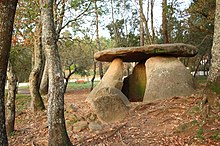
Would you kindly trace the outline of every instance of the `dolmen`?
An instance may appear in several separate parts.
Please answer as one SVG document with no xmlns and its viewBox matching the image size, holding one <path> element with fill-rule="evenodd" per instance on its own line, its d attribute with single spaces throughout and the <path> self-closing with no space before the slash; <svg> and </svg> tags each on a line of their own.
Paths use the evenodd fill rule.
<svg viewBox="0 0 220 146">
<path fill-rule="evenodd" d="M 107 62 L 111 62 L 109 67 L 102 79 L 90 93 L 87 100 L 91 105 L 96 113 L 99 119 L 103 122 L 114 122 L 122 120 L 128 113 L 129 105 L 130 101 L 136 101 L 151 102 L 159 99 L 163 99 L 170 98 L 176 96 L 187 96 L 191 95 L 194 91 L 194 85 L 193 78 L 188 70 L 178 58 L 179 57 L 192 57 L 196 55 L 198 51 L 197 48 L 191 45 L 180 43 L 174 44 L 156 44 L 145 46 L 138 47 L 134 47 L 116 48 L 97 52 L 94 56 L 97 61 Z M 124 78 L 123 73 L 124 69 L 123 62 L 137 62 L 133 70 L 132 74 Z"/>
</svg>

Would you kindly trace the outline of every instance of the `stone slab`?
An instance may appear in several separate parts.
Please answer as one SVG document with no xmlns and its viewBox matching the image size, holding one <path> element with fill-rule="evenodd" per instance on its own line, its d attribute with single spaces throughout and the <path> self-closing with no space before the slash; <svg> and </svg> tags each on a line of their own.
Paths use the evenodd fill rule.
<svg viewBox="0 0 220 146">
<path fill-rule="evenodd" d="M 153 56 L 163 56 L 182 57 L 192 57 L 196 55 L 198 51 L 198 49 L 194 46 L 187 44 L 180 43 L 176 43 L 174 44 L 156 44 L 144 46 L 134 47 L 115 48 L 107 50 L 100 51 L 94 54 L 95 59 L 98 61 L 106 62 L 110 62 L 114 60 L 114 58 L 120 58 L 124 61 L 122 62 L 137 62 L 144 61 Z"/>
</svg>

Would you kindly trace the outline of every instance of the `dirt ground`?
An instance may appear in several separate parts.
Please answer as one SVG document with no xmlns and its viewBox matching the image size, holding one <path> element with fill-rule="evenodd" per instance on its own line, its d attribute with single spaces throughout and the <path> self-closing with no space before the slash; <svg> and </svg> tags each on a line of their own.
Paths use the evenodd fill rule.
<svg viewBox="0 0 220 146">
<path fill-rule="evenodd" d="M 86 146 L 94 145 L 99 146 L 141 146 L 187 146 L 191 145 L 194 146 L 198 145 L 209 146 L 213 145 L 214 146 L 220 145 L 220 113 L 215 110 L 211 110 L 209 116 L 206 116 L 205 112 L 201 110 L 200 106 L 202 101 L 201 90 L 197 91 L 197 93 L 189 97 L 174 97 L 170 99 L 156 101 L 148 104 L 138 103 L 131 103 L 129 115 L 121 122 L 109 124 L 101 124 L 101 130 L 96 131 L 92 131 L 87 128 L 79 132 L 74 132 L 74 124 L 78 121 L 90 121 L 92 116 L 94 121 L 96 120 L 92 110 L 85 100 L 90 90 L 83 90 L 79 91 L 70 91 L 65 94 L 65 116 L 68 134 L 73 145 Z M 9 136 L 9 144 L 12 146 L 29 146 L 33 145 L 42 146 L 47 145 L 47 140 L 48 136 L 47 129 L 48 131 L 46 111 L 35 115 L 28 110 L 17 113 L 16 119 L 15 132 Z M 75 110 L 71 109 L 72 104 L 77 109 Z"/>
</svg>

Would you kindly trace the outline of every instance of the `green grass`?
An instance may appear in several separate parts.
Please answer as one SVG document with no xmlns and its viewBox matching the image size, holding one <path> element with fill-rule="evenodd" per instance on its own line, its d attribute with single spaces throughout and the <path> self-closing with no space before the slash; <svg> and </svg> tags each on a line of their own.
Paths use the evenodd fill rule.
<svg viewBox="0 0 220 146">
<path fill-rule="evenodd" d="M 219 130 L 211 137 L 214 139 L 219 141 L 220 139 L 220 130 Z"/>
<path fill-rule="evenodd" d="M 80 90 L 84 89 L 91 88 L 91 82 L 83 82 L 81 83 L 69 82 L 67 88 L 68 89 Z M 94 82 L 94 85 L 97 85 L 98 82 Z"/>
<path fill-rule="evenodd" d="M 195 78 L 197 82 L 197 83 L 201 84 L 205 84 L 207 81 L 207 76 L 196 76 Z"/>
<path fill-rule="evenodd" d="M 203 136 L 203 129 L 204 128 L 200 127 L 197 132 L 198 139 L 199 138 L 203 140 L 205 139 Z"/>
<path fill-rule="evenodd" d="M 215 82 L 210 85 L 211 90 L 217 93 L 218 94 L 220 94 L 220 89 L 219 85 Z"/>
</svg>

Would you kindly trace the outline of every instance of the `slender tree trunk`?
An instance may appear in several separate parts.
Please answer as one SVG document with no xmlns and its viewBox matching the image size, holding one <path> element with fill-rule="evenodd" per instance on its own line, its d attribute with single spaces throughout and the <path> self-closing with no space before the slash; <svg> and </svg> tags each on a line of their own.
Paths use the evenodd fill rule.
<svg viewBox="0 0 220 146">
<path fill-rule="evenodd" d="M 151 36 L 149 30 L 148 24 L 149 18 L 149 4 L 150 6 L 149 1 L 149 0 L 147 2 L 147 14 L 146 18 L 143 12 L 143 8 L 140 7 L 143 7 L 143 1 L 141 0 L 139 0 L 140 10 L 140 15 L 145 26 L 146 36 L 146 44 L 152 44 Z"/>
<path fill-rule="evenodd" d="M 153 11 L 154 5 L 155 0 L 151 0 L 151 24 L 152 38 L 152 43 L 154 43 L 155 36 L 154 25 L 154 15 Z"/>
<path fill-rule="evenodd" d="M 4 104 L 5 88 L 6 74 L 8 62 L 9 55 L 11 44 L 12 33 L 13 27 L 14 18 L 17 4 L 17 0 L 1 0 L 0 3 L 0 48 L 0 146 L 7 146 L 8 144 L 7 136 L 6 132 L 5 119 L 5 108 Z"/>
<path fill-rule="evenodd" d="M 126 44 L 129 44 L 128 41 L 129 41 L 128 38 L 128 31 L 127 20 L 127 16 L 126 18 L 127 14 L 126 1 L 127 0 L 123 0 L 124 6 L 124 16 L 123 14 L 124 19 L 125 33 L 126 40 Z M 128 46 L 129 46 L 130 45 L 128 45 Z"/>
<path fill-rule="evenodd" d="M 168 33 L 167 18 L 167 0 L 163 0 L 162 3 L 162 27 L 163 35 L 164 39 L 163 37 L 164 43 L 169 43 Z"/>
<path fill-rule="evenodd" d="M 77 68 L 75 64 L 74 65 L 74 70 L 71 70 L 71 66 L 74 64 L 70 64 L 72 65 L 69 65 L 69 72 L 67 76 L 65 75 L 65 71 L 63 72 L 64 76 L 65 83 L 64 84 L 64 93 L 65 93 L 67 88 L 70 77 L 77 71 Z M 65 68 L 65 67 L 64 66 L 64 68 Z"/>
<path fill-rule="evenodd" d="M 97 61 L 93 60 L 93 76 L 91 80 L 91 84 L 92 83 L 90 91 L 92 91 L 94 87 L 94 82 L 96 74 L 96 62 Z M 94 56 L 94 55 L 93 54 L 93 56 Z"/>
<path fill-rule="evenodd" d="M 212 52 L 211 67 L 207 82 L 207 89 L 206 87 L 205 92 L 210 89 L 220 88 L 220 32 L 220 1 L 218 0 L 216 0 L 216 6 L 215 21 L 214 34 L 212 50 L 211 50 Z M 220 111 L 220 100 L 216 95 L 215 99 L 210 99 L 212 98 L 208 96 L 206 99 L 207 102 L 213 107 L 213 106 L 217 106 L 219 109 Z M 211 101 L 215 100 L 214 101 L 214 102 Z"/>
<path fill-rule="evenodd" d="M 113 0 L 111 0 L 111 10 L 112 20 L 114 32 L 114 37 L 115 43 L 116 41 L 115 47 L 119 47 L 120 45 L 120 38 L 116 24 L 114 16 L 114 11 Z"/>
<path fill-rule="evenodd" d="M 99 19 L 98 10 L 97 4 L 97 0 L 94 1 L 95 6 L 95 10 L 96 20 L 96 45 L 99 51 L 101 51 L 101 46 L 99 38 L 99 21 L 98 23 Z M 102 62 L 99 62 L 99 71 L 100 79 L 102 79 L 103 75 L 103 71 Z"/>
<path fill-rule="evenodd" d="M 143 19 L 144 19 L 143 16 L 144 18 L 143 13 L 143 4 L 142 0 L 139 0 L 140 10 L 140 46 L 144 46 L 144 30 Z"/>
<path fill-rule="evenodd" d="M 53 0 L 41 0 L 41 6 L 42 30 L 42 36 L 43 44 L 45 51 L 47 61 L 48 65 L 49 85 L 49 90 L 48 95 L 49 99 L 48 106 L 48 133 L 49 131 L 48 144 L 50 146 L 63 146 L 72 145 L 67 134 L 65 123 L 64 112 L 64 79 L 62 74 L 62 70 L 60 58 L 58 51 L 58 48 L 56 40 L 56 34 L 54 26 L 53 15 Z"/>
<path fill-rule="evenodd" d="M 32 70 L 30 74 L 29 79 L 30 86 L 29 86 L 31 97 L 31 109 L 35 112 L 44 110 L 45 108 L 42 97 L 41 98 L 40 91 L 40 84 L 42 75 L 43 63 L 43 52 L 42 47 L 41 34 L 41 24 L 39 24 L 40 27 L 38 28 L 37 26 L 36 31 L 36 32 L 34 48 L 34 64 Z"/>
<path fill-rule="evenodd" d="M 13 69 L 12 65 L 9 60 L 7 75 L 8 83 L 8 92 L 6 106 L 5 105 L 7 114 L 6 122 L 6 126 L 7 132 L 9 134 L 14 131 L 15 117 L 15 103 L 17 87 L 17 79 Z"/>
</svg>

